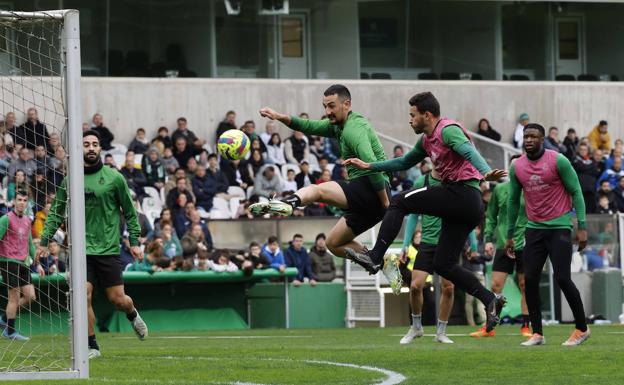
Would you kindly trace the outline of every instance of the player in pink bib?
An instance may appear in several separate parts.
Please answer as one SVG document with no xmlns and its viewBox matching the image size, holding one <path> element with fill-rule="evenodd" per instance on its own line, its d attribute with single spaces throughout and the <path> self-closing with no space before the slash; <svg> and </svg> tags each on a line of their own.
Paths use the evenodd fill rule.
<svg viewBox="0 0 624 385">
<path fill-rule="evenodd" d="M 473 273 L 459 265 L 458 258 L 469 234 L 479 223 L 484 212 L 479 185 L 482 179 L 497 180 L 506 175 L 504 171 L 491 169 L 475 148 L 466 129 L 459 123 L 440 116 L 440 104 L 431 92 L 422 92 L 410 98 L 410 125 L 416 134 L 423 134 L 411 151 L 402 157 L 386 161 L 367 163 L 357 159 L 349 159 L 344 162 L 363 169 L 391 172 L 409 169 L 422 161 L 425 157 L 430 157 L 441 179 L 441 185 L 424 187 L 400 193 L 394 196 L 384 217 L 375 246 L 370 252 L 359 252 L 349 249 L 345 249 L 350 258 L 363 266 L 368 266 L 367 270 L 372 274 L 378 270 L 384 255 L 402 227 L 404 216 L 411 213 L 434 216 L 442 219 L 439 241 L 436 246 L 433 266 L 435 271 L 464 291 L 479 299 L 487 308 L 486 331 L 491 331 L 498 324 L 501 310 L 505 302 L 504 297 L 487 290 Z"/>
<path fill-rule="evenodd" d="M 518 214 L 520 193 L 524 190 L 526 213 L 529 221 L 525 232 L 526 242 L 524 250 L 525 292 L 533 334 L 522 346 L 544 345 L 539 287 L 540 276 L 546 260 L 550 256 L 555 278 L 571 308 L 575 320 L 576 328 L 564 345 L 568 346 L 581 344 L 591 335 L 587 326 L 582 300 L 578 290 L 571 278 L 572 243 L 571 232 L 573 227 L 571 212 L 575 208 L 578 224 L 579 251 L 585 248 L 587 241 L 587 233 L 585 229 L 585 204 L 578 177 L 569 160 L 563 155 L 555 151 L 544 149 L 545 130 L 540 124 L 530 123 L 524 127 L 523 146 L 526 154 L 515 161 L 510 168 L 510 192 L 508 198 L 508 237 L 506 248 L 509 254 L 513 254 L 514 246 L 513 235 Z"/>
</svg>

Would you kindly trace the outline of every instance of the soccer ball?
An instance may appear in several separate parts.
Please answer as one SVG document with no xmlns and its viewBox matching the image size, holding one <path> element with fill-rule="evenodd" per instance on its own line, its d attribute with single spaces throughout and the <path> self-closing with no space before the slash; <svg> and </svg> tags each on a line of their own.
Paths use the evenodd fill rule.
<svg viewBox="0 0 624 385">
<path fill-rule="evenodd" d="M 250 148 L 250 141 L 246 134 L 239 130 L 235 129 L 231 129 L 223 133 L 219 138 L 217 146 L 219 154 L 224 157 L 230 160 L 238 160 L 244 158 Z"/>
</svg>

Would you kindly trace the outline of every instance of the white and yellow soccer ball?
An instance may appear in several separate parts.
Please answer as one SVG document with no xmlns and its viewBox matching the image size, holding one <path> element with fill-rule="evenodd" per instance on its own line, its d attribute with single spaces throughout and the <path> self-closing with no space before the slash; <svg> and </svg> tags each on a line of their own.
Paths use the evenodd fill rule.
<svg viewBox="0 0 624 385">
<path fill-rule="evenodd" d="M 245 133 L 237 129 L 232 129 L 223 133 L 219 138 L 217 145 L 218 151 L 220 155 L 230 160 L 238 160 L 244 158 L 250 148 L 250 140 Z"/>
</svg>

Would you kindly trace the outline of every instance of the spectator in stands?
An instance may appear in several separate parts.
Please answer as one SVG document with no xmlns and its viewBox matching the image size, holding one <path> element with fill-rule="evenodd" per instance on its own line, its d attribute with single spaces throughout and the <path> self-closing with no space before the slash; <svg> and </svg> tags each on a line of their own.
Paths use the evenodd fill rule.
<svg viewBox="0 0 624 385">
<path fill-rule="evenodd" d="M 38 118 L 37 110 L 33 107 L 32 107 L 27 110 L 27 118 L 26 122 L 17 128 L 14 132 L 13 142 L 17 145 L 19 145 L 33 151 L 38 145 L 44 146 L 47 151 L 49 134 L 45 125 Z"/>
<path fill-rule="evenodd" d="M 181 244 L 177 236 L 174 232 L 172 224 L 168 221 L 164 221 L 161 225 L 161 230 L 160 235 L 163 240 L 164 253 L 167 258 L 171 260 L 178 256 L 182 256 L 182 249 Z"/>
<path fill-rule="evenodd" d="M 615 211 L 616 210 L 615 195 L 608 180 L 605 180 L 600 183 L 600 189 L 599 187 L 597 194 L 599 200 L 601 196 L 606 196 L 608 199 L 610 208 Z"/>
<path fill-rule="evenodd" d="M 161 223 L 167 222 L 171 223 L 172 219 L 171 208 L 170 210 L 167 206 L 161 210 L 161 212 L 160 217 L 155 219 L 154 221 L 153 228 L 153 238 L 160 237 L 161 229 Z"/>
<path fill-rule="evenodd" d="M 59 186 L 63 179 L 66 174 L 67 167 L 66 154 L 65 150 L 63 146 L 60 145 L 55 148 L 55 152 L 54 156 L 50 158 L 49 177 L 53 186 Z"/>
<path fill-rule="evenodd" d="M 236 112 L 231 110 L 226 113 L 224 120 L 220 122 L 216 130 L 216 134 L 215 143 L 217 142 L 219 137 L 225 132 L 231 129 L 237 129 L 236 120 Z"/>
<path fill-rule="evenodd" d="M 324 143 L 321 137 L 315 136 L 311 136 L 310 143 L 310 154 L 317 160 L 324 156 Z"/>
<path fill-rule="evenodd" d="M 249 173 L 249 170 L 247 166 L 239 160 L 232 161 L 222 157 L 220 160 L 220 169 L 226 177 L 228 181 L 228 185 L 231 186 L 239 187 L 245 190 L 250 186 L 252 186 L 254 182 Z"/>
<path fill-rule="evenodd" d="M 158 134 L 152 141 L 153 144 L 161 144 L 159 145 L 161 153 L 161 154 L 164 153 L 164 149 L 167 148 L 173 149 L 173 143 L 171 138 L 169 135 L 169 131 L 167 127 L 163 126 L 161 126 L 158 130 Z"/>
<path fill-rule="evenodd" d="M 66 262 L 61 257 L 61 248 L 57 241 L 53 239 L 49 241 L 48 248 L 49 254 L 44 257 L 39 259 L 39 263 L 43 269 L 45 275 L 49 275 L 66 272 Z"/>
<path fill-rule="evenodd" d="M 280 249 L 278 239 L 274 236 L 270 236 L 265 244 L 262 249 L 262 254 L 267 258 L 270 263 L 270 266 L 275 269 L 282 273 L 285 271 L 286 267 L 283 253 Z"/>
<path fill-rule="evenodd" d="M 192 224 L 184 235 L 182 239 L 182 245 L 189 242 L 195 244 L 197 253 L 207 254 L 211 251 L 212 247 L 212 243 L 209 244 L 206 240 L 202 227 L 199 223 L 195 224 Z"/>
<path fill-rule="evenodd" d="M 611 208 L 609 203 L 609 199 L 605 196 L 604 195 L 599 197 L 598 204 L 597 214 L 605 214 L 612 215 L 615 213 L 614 212 Z"/>
<path fill-rule="evenodd" d="M 612 191 L 614 192 L 615 204 L 617 211 L 622 212 L 620 213 L 624 212 L 624 177 L 622 177 L 618 179 L 618 184 L 614 190 Z"/>
<path fill-rule="evenodd" d="M 8 171 L 10 176 L 15 175 L 16 170 L 21 170 L 25 172 L 26 177 L 31 178 L 34 174 L 37 168 L 36 162 L 32 157 L 32 152 L 28 148 L 24 147 L 19 150 L 19 157 L 15 160 L 10 163 Z"/>
<path fill-rule="evenodd" d="M 495 141 L 500 141 L 501 137 L 500 133 L 493 129 L 490 124 L 488 120 L 484 118 L 482 118 L 478 123 L 478 129 L 477 133 L 480 135 L 484 136 L 491 139 Z"/>
<path fill-rule="evenodd" d="M 305 112 L 301 112 L 299 115 L 299 118 L 304 119 L 308 119 L 309 121 L 309 114 Z"/>
<path fill-rule="evenodd" d="M 295 180 L 299 189 L 303 188 L 316 183 L 317 180 L 320 175 L 316 172 L 312 172 L 308 163 L 305 159 L 300 164 L 300 173 L 296 175 Z"/>
<path fill-rule="evenodd" d="M 271 199 L 270 198 L 281 193 L 282 189 L 280 178 L 276 174 L 275 168 L 271 165 L 266 165 L 256 177 L 254 184 L 253 194 L 267 198 Z"/>
<path fill-rule="evenodd" d="M 187 139 L 183 136 L 179 136 L 174 139 L 175 147 L 173 153 L 173 155 L 177 160 L 180 166 L 186 169 L 189 158 L 193 157 L 201 152 L 201 150 L 199 150 L 195 147 L 188 144 Z"/>
<path fill-rule="evenodd" d="M 256 140 L 258 140 L 259 149 L 260 147 L 264 153 L 265 151 L 266 153 L 266 146 L 259 135 L 255 132 L 256 128 L 255 122 L 252 120 L 247 120 L 243 125 L 241 128 L 241 131 L 246 134 L 252 143 Z"/>
<path fill-rule="evenodd" d="M 135 138 L 133 139 L 128 147 L 128 151 L 132 151 L 136 154 L 144 154 L 148 150 L 149 146 L 149 142 L 146 137 L 146 133 L 144 128 L 138 128 L 136 131 Z"/>
<path fill-rule="evenodd" d="M 247 162 L 247 166 L 250 174 L 252 178 L 256 179 L 258 176 L 258 172 L 265 167 L 265 161 L 260 150 L 252 150 L 250 158 Z"/>
<path fill-rule="evenodd" d="M 117 166 L 114 159 L 113 155 L 109 153 L 110 154 L 106 154 L 104 158 L 104 164 L 109 167 L 115 169 L 117 169 Z"/>
<path fill-rule="evenodd" d="M 405 189 L 409 189 L 413 182 L 407 179 L 407 170 L 403 170 L 391 173 L 390 186 L 393 193 L 397 193 Z M 398 145 L 393 148 L 393 154 L 394 158 L 398 158 L 404 156 L 404 150 L 402 146 Z"/>
<path fill-rule="evenodd" d="M 298 190 L 297 183 L 295 180 L 295 171 L 292 169 L 288 169 L 287 174 L 287 178 L 285 182 L 284 180 L 283 187 L 283 192 L 285 192 L 289 191 L 294 193 L 294 192 Z"/>
<path fill-rule="evenodd" d="M 51 158 L 47 154 L 46 148 L 42 145 L 38 145 L 35 149 L 34 154 L 35 155 L 33 160 L 35 161 L 36 167 L 38 169 L 40 168 L 45 170 L 47 177 L 47 172 L 51 167 Z"/>
<path fill-rule="evenodd" d="M 598 182 L 601 183 L 605 180 L 609 182 L 611 189 L 614 189 L 617 184 L 618 177 L 624 176 L 624 170 L 622 170 L 622 158 L 615 158 L 612 167 L 604 171 L 600 177 L 599 176 Z"/>
<path fill-rule="evenodd" d="M 229 182 L 226 175 L 219 169 L 218 164 L 218 158 L 216 154 L 210 154 L 208 157 L 208 167 L 206 170 L 206 175 L 208 176 L 209 182 L 211 185 L 215 186 L 216 190 L 216 195 L 228 200 L 231 198 L 227 196 L 227 190 L 228 192 Z"/>
<path fill-rule="evenodd" d="M 267 146 L 267 160 L 268 162 L 276 165 L 281 168 L 286 162 L 284 151 L 284 144 L 282 143 L 280 135 L 277 132 L 271 135 L 269 144 Z"/>
<path fill-rule="evenodd" d="M 203 233 L 204 238 L 204 243 L 206 244 L 208 251 L 212 251 L 213 247 L 213 240 L 206 221 L 201 218 L 199 211 L 196 209 L 191 212 L 189 216 L 191 222 L 186 224 L 187 228 L 189 228 L 192 226 L 199 225 Z"/>
<path fill-rule="evenodd" d="M 161 160 L 161 162 L 166 172 L 170 175 L 175 173 L 178 168 L 180 168 L 180 165 L 178 161 L 173 155 L 173 149 L 166 147 L 163 152 L 163 156 Z"/>
<path fill-rule="evenodd" d="M 572 164 L 577 173 L 586 206 L 587 213 L 594 213 L 596 209 L 596 203 L 597 199 L 596 192 L 596 185 L 598 178 L 600 175 L 597 164 L 589 155 L 589 147 L 585 144 L 580 144 L 578 147 L 577 153 L 572 162 Z"/>
<path fill-rule="evenodd" d="M 45 168 L 38 168 L 35 174 L 34 180 L 32 184 L 33 197 L 34 205 L 33 209 L 35 213 L 42 211 L 46 203 L 46 199 L 48 195 L 54 192 L 54 188 L 50 185 L 49 181 L 46 177 L 46 172 Z"/>
<path fill-rule="evenodd" d="M 172 223 L 177 236 L 180 240 L 187 231 L 189 227 L 190 223 L 190 216 L 192 212 L 196 210 L 194 203 L 187 201 L 185 195 L 180 195 L 176 207 L 172 211 L 172 216 L 173 218 Z"/>
<path fill-rule="evenodd" d="M 18 128 L 16 124 L 16 120 L 14 112 L 7 112 L 5 116 L 4 125 L 3 123 L 4 129 L 2 133 L 3 138 L 7 146 L 14 146 L 15 142 L 14 137 L 15 139 L 15 134 Z"/>
<path fill-rule="evenodd" d="M 396 145 L 393 149 L 393 156 L 394 158 L 398 158 L 404 155 L 404 150 L 402 146 L 400 145 Z"/>
<path fill-rule="evenodd" d="M 192 157 L 188 159 L 186 166 L 186 173 L 189 178 L 192 178 L 196 173 L 199 162 L 194 158 L 196 157 Z"/>
<path fill-rule="evenodd" d="M 602 119 L 597 126 L 595 126 L 588 136 L 592 149 L 599 149 L 603 151 L 608 153 L 611 148 L 611 143 L 610 136 L 608 132 L 608 122 Z"/>
<path fill-rule="evenodd" d="M 165 196 L 168 196 L 169 192 L 177 187 L 177 179 L 180 178 L 185 178 L 187 183 L 186 184 L 187 188 L 192 188 L 192 186 L 191 179 L 187 177 L 187 175 L 183 168 L 178 168 L 171 177 L 169 177 L 167 182 L 165 184 Z"/>
<path fill-rule="evenodd" d="M 61 146 L 60 138 L 58 133 L 54 132 L 50 134 L 50 136 L 48 142 L 47 154 L 51 157 L 55 156 L 56 151 L 57 147 Z"/>
<path fill-rule="evenodd" d="M 139 241 L 140 245 L 145 245 L 149 239 L 153 238 L 154 234 L 153 235 L 154 230 L 152 225 L 146 215 L 141 211 L 140 202 L 138 197 L 134 196 L 133 199 L 134 206 L 136 211 L 139 224 L 141 230 L 139 236 Z M 127 232 L 127 228 L 124 220 L 123 226 L 126 228 L 123 232 Z"/>
<path fill-rule="evenodd" d="M 195 202 L 195 198 L 192 192 L 188 188 L 187 181 L 186 177 L 178 177 L 176 180 L 176 187 L 170 191 L 167 195 L 166 200 L 166 206 L 170 208 L 176 207 L 175 206 L 179 196 L 183 194 L 186 195 L 186 200 L 188 201 Z"/>
<path fill-rule="evenodd" d="M 47 218 L 48 213 L 52 203 L 47 202 L 41 210 L 36 212 L 35 217 L 33 224 L 33 238 L 40 238 L 43 231 L 44 224 Z"/>
<path fill-rule="evenodd" d="M 230 260 L 230 256 L 228 250 L 222 249 L 224 250 L 219 250 L 213 255 L 212 259 L 208 261 L 208 265 L 210 269 L 216 272 L 233 272 L 238 271 L 238 267 Z"/>
<path fill-rule="evenodd" d="M 606 163 L 603 155 L 603 151 L 599 149 L 595 149 L 592 154 L 592 156 L 597 166 L 600 173 L 601 174 L 605 171 L 606 167 Z"/>
<path fill-rule="evenodd" d="M 6 145 L 5 147 L 5 142 L 2 136 L 0 134 L 0 179 L 7 175 L 8 175 L 8 170 L 11 160 L 12 162 L 12 157 L 10 152 L 8 151 Z"/>
<path fill-rule="evenodd" d="M 196 174 L 192 179 L 192 186 L 193 192 L 197 199 L 197 206 L 204 210 L 206 213 L 211 211 L 213 204 L 213 199 L 218 192 L 217 187 L 218 187 L 214 178 L 206 170 L 203 166 L 198 166 Z"/>
<path fill-rule="evenodd" d="M 271 120 L 268 120 L 265 125 L 265 132 L 259 135 L 261 139 L 267 147 L 270 143 L 273 135 L 274 135 L 275 131 L 275 122 Z"/>
<path fill-rule="evenodd" d="M 101 148 L 105 151 L 112 150 L 113 148 L 112 143 L 114 139 L 114 135 L 112 133 L 104 124 L 102 115 L 98 113 L 93 115 L 91 128 L 99 134 L 100 140 L 100 144 Z"/>
<path fill-rule="evenodd" d="M 257 138 L 251 141 L 250 150 L 247 154 L 246 156 L 246 160 L 248 160 L 251 156 L 252 152 L 257 151 L 261 152 L 262 156 L 265 161 L 267 160 L 267 156 L 266 147 L 264 146 L 259 138 Z"/>
<path fill-rule="evenodd" d="M 172 136 L 172 140 L 175 144 L 179 138 L 185 138 L 188 146 L 193 148 L 197 150 L 201 150 L 206 141 L 197 137 L 189 128 L 188 130 L 188 124 L 186 118 L 182 117 L 177 119 L 177 129 L 173 132 Z"/>
<path fill-rule="evenodd" d="M 553 126 L 548 129 L 548 135 L 545 139 L 544 144 L 544 148 L 552 150 L 557 152 L 564 153 L 566 148 L 560 143 L 558 135 L 558 128 Z"/>
<path fill-rule="evenodd" d="M 162 238 L 158 237 L 147 245 L 144 257 L 135 259 L 133 264 L 127 267 L 127 271 L 142 271 L 152 273 L 162 271 L 168 267 L 169 267 L 170 263 L 169 259 L 164 256 L 164 251 Z M 164 264 L 164 268 L 160 265 Z"/>
<path fill-rule="evenodd" d="M 303 246 L 303 236 L 300 234 L 295 234 L 289 246 L 284 253 L 286 265 L 288 267 L 297 267 L 298 273 L 293 282 L 293 286 L 300 286 L 304 279 L 308 278 L 311 285 L 316 286 L 316 277 L 313 272 L 310 257 L 307 251 Z"/>
<path fill-rule="evenodd" d="M 147 184 L 147 180 L 142 170 L 136 167 L 135 160 L 135 156 L 134 152 L 130 150 L 126 152 L 125 161 L 123 166 L 120 171 L 125 178 L 129 188 L 139 197 L 144 197 L 144 192 L 143 187 Z"/>
<path fill-rule="evenodd" d="M 321 156 L 318 160 L 318 165 L 320 172 L 326 170 L 330 171 L 330 177 L 331 175 L 331 171 L 329 168 L 329 163 L 328 159 L 324 156 Z"/>
<path fill-rule="evenodd" d="M 310 250 L 309 255 L 311 259 L 312 271 L 318 282 L 330 282 L 334 280 L 336 276 L 336 268 L 333 257 L 327 250 L 326 243 L 326 237 L 324 233 L 321 233 L 316 236 L 315 244 Z"/>
<path fill-rule="evenodd" d="M 518 119 L 518 123 L 515 129 L 513 137 L 513 143 L 514 147 L 518 149 L 522 149 L 523 139 L 523 135 L 524 127 L 528 124 L 530 119 L 528 113 L 522 113 Z"/>
<path fill-rule="evenodd" d="M 252 242 L 249 246 L 248 251 L 243 254 L 239 252 L 233 262 L 242 270 L 246 276 L 252 276 L 254 269 L 266 269 L 270 267 L 270 263 L 268 259 L 262 254 L 260 245 L 256 242 Z"/>
<path fill-rule="evenodd" d="M 616 140 L 616 144 L 614 148 L 611 152 L 610 156 L 606 159 L 605 164 L 605 168 L 607 169 L 611 168 L 616 158 L 621 158 L 619 159 L 624 160 L 623 151 L 623 146 L 620 141 L 620 143 L 619 144 Z"/>
<path fill-rule="evenodd" d="M 142 159 L 142 171 L 144 172 L 146 180 L 146 186 L 154 187 L 159 191 L 164 187 L 166 178 L 166 172 L 164 167 L 161 161 L 159 153 L 156 147 L 151 147 Z"/>
<path fill-rule="evenodd" d="M 197 163 L 202 165 L 206 168 L 208 168 L 208 157 L 210 153 L 209 153 L 204 147 L 198 156 L 198 158 Z"/>
<path fill-rule="evenodd" d="M 563 142 L 563 146 L 565 149 L 564 154 L 568 159 L 573 160 L 575 157 L 577 152 L 577 148 L 579 144 L 579 140 L 577 136 L 576 132 L 574 128 L 569 128 Z"/>
<path fill-rule="evenodd" d="M 294 131 L 292 136 L 285 140 L 284 147 L 285 157 L 287 162 L 293 164 L 299 164 L 303 159 L 308 159 L 310 154 L 309 149 L 308 143 L 305 141 L 303 132 L 298 131 Z"/>
</svg>

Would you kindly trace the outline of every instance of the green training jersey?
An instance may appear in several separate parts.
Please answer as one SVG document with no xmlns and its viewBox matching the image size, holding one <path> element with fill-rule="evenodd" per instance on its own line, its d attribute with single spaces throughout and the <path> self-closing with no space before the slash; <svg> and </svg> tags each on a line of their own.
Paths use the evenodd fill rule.
<svg viewBox="0 0 624 385">
<path fill-rule="evenodd" d="M 290 127 L 294 130 L 300 131 L 306 134 L 334 138 L 339 139 L 341 155 L 342 159 L 358 158 L 365 162 L 370 163 L 382 161 L 386 160 L 384 150 L 378 137 L 368 120 L 358 113 L 350 112 L 343 126 L 333 125 L 328 119 L 318 120 L 313 120 L 303 119 L 292 116 Z M 376 192 L 384 189 L 386 184 L 389 180 L 389 176 L 379 171 L 367 170 L 361 170 L 349 165 L 347 167 L 348 179 L 353 179 L 364 176 L 368 176 Z"/>
<path fill-rule="evenodd" d="M 510 191 L 510 182 L 498 183 L 492 193 L 490 201 L 487 208 L 484 235 L 484 242 L 496 242 L 496 248 L 500 250 L 505 248 L 505 244 L 507 239 L 507 204 Z M 524 198 L 521 194 L 519 204 L 520 204 L 513 237 L 515 249 L 518 250 L 523 248 L 525 243 L 525 239 L 524 235 L 528 220 L 526 215 Z"/>
<path fill-rule="evenodd" d="M 140 226 L 127 184 L 123 175 L 116 170 L 109 167 L 105 166 L 94 172 L 84 175 L 86 234 L 87 255 L 120 255 L 120 232 L 121 212 L 124 215 L 128 229 L 130 246 L 139 246 Z M 58 189 L 45 223 L 41 241 L 41 246 L 46 246 L 65 218 L 67 197 L 66 184 L 65 178 Z"/>
</svg>

